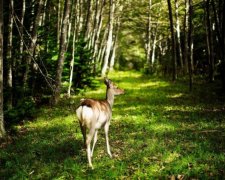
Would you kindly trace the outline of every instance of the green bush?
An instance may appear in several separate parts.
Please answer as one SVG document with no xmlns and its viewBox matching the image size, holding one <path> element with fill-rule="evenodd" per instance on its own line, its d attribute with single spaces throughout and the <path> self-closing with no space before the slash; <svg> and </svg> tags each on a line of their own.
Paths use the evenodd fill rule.
<svg viewBox="0 0 225 180">
<path fill-rule="evenodd" d="M 16 106 L 11 109 L 5 111 L 4 114 L 5 121 L 6 125 L 6 127 L 9 127 L 20 122 L 25 119 L 30 119 L 34 118 L 35 115 L 37 111 L 36 108 L 35 102 L 33 98 L 31 97 L 26 97 L 22 99 L 21 99 Z"/>
<path fill-rule="evenodd" d="M 98 86 L 95 81 L 93 69 L 94 69 L 94 62 L 92 58 L 92 52 L 87 47 L 87 43 L 83 38 L 79 38 L 81 39 L 77 42 L 76 49 L 74 67 L 74 73 L 73 84 L 75 89 L 83 89 L 86 87 L 94 87 Z"/>
</svg>

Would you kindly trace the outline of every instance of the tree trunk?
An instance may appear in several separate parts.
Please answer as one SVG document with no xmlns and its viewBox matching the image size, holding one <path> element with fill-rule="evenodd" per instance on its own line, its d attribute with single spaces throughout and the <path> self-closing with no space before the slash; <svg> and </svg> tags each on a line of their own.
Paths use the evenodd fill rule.
<svg viewBox="0 0 225 180">
<path fill-rule="evenodd" d="M 115 59 L 117 46 L 117 42 L 120 28 L 120 22 L 121 14 L 123 10 L 123 5 L 119 5 L 119 11 L 117 12 L 118 16 L 116 22 L 115 32 L 114 39 L 112 47 L 111 56 L 110 60 L 109 71 L 112 71 L 114 69 Z"/>
<path fill-rule="evenodd" d="M 188 34 L 189 28 L 188 30 L 189 26 L 188 28 L 189 11 L 189 4 L 188 0 L 185 0 L 185 9 L 184 24 L 183 33 L 184 31 L 184 49 L 183 58 L 184 70 L 184 74 L 188 73 Z"/>
<path fill-rule="evenodd" d="M 95 6 L 94 21 L 93 30 L 91 39 L 91 43 L 89 44 L 91 44 L 91 48 L 94 48 L 95 41 L 97 33 L 99 23 L 100 19 L 100 13 L 101 9 L 100 6 L 100 2 L 101 1 L 97 0 L 95 2 Z"/>
<path fill-rule="evenodd" d="M 152 0 L 149 0 L 148 3 L 148 16 L 147 29 L 147 34 L 146 32 L 147 37 L 146 40 L 147 38 L 146 47 L 146 65 L 147 71 L 148 71 L 152 72 L 152 68 L 151 55 L 151 14 Z"/>
<path fill-rule="evenodd" d="M 94 38 L 93 41 L 92 48 L 93 46 L 93 57 L 94 65 L 93 70 L 94 74 L 96 74 L 98 65 L 98 53 L 100 50 L 98 49 L 101 49 L 100 42 L 100 35 L 102 27 L 103 15 L 103 10 L 106 3 L 105 4 L 105 0 L 102 0 L 101 3 L 101 8 L 98 8 L 98 11 L 96 15 L 96 25 L 97 27 L 95 31 L 96 31 L 93 38 Z M 104 39 L 104 36 L 103 37 Z"/>
<path fill-rule="evenodd" d="M 222 28 L 221 26 L 222 32 L 221 30 L 222 34 L 222 52 L 223 50 L 222 57 L 222 62 L 221 67 L 222 65 L 221 70 L 222 68 L 221 74 L 222 78 L 221 78 L 222 80 L 223 90 L 225 93 L 225 55 L 224 51 L 225 47 L 225 3 L 223 0 L 223 4 L 222 17 L 221 24 Z"/>
<path fill-rule="evenodd" d="M 3 138 L 5 135 L 4 121 L 3 104 L 3 27 L 4 23 L 3 16 L 3 0 L 0 0 L 0 138 Z"/>
<path fill-rule="evenodd" d="M 6 101 L 7 105 L 7 108 L 10 109 L 12 108 L 12 103 L 13 99 L 12 92 L 12 68 L 13 64 L 12 55 L 12 42 L 13 24 L 13 14 L 14 4 L 13 0 L 10 0 L 9 3 L 9 14 L 8 31 L 7 49 L 7 56 L 6 54 L 7 62 L 7 82 L 8 96 Z"/>
<path fill-rule="evenodd" d="M 172 79 L 174 82 L 177 78 L 177 65 L 176 50 L 176 44 L 174 32 L 173 28 L 174 26 L 173 27 L 173 22 L 172 9 L 170 0 L 167 0 L 169 13 L 170 27 L 171 34 L 172 48 L 172 57 L 173 61 L 172 59 L 173 68 Z"/>
<path fill-rule="evenodd" d="M 189 76 L 189 90 L 192 91 L 193 87 L 193 46 L 192 29 L 193 28 L 192 21 L 192 17 L 193 11 L 192 0 L 188 0 L 189 2 L 189 18 L 188 22 L 189 26 L 188 35 L 188 54 L 189 60 L 188 60 Z"/>
<path fill-rule="evenodd" d="M 30 26 L 32 26 L 32 30 L 30 43 L 28 49 L 28 54 L 26 58 L 26 67 L 23 79 L 23 86 L 24 90 L 26 89 L 28 81 L 28 76 L 30 68 L 30 66 L 32 58 L 34 58 L 34 53 L 36 46 L 37 39 L 38 33 L 38 27 L 40 23 L 41 19 L 41 16 L 43 12 L 42 10 L 43 10 L 44 1 L 43 0 L 39 0 L 39 3 L 37 4 L 38 8 L 34 21 L 33 25 Z"/>
<path fill-rule="evenodd" d="M 59 100 L 60 96 L 61 88 L 61 83 L 63 68 L 64 63 L 65 55 L 67 44 L 67 38 L 68 32 L 69 18 L 70 12 L 71 0 L 65 0 L 64 11 L 62 22 L 61 34 L 60 41 L 60 46 L 58 58 L 58 62 L 56 76 L 56 82 L 55 91 L 53 97 L 53 104 L 57 104 Z"/>
<path fill-rule="evenodd" d="M 110 0 L 110 7 L 109 18 L 108 35 L 106 47 L 106 49 L 103 65 L 101 74 L 103 78 L 105 76 L 107 71 L 108 67 L 110 52 L 112 46 L 112 42 L 113 26 L 114 18 L 115 4 L 114 0 Z"/>
<path fill-rule="evenodd" d="M 71 94 L 72 81 L 73 79 L 74 63 L 75 49 L 75 42 L 76 36 L 75 31 L 73 35 L 72 50 L 72 56 L 70 64 L 70 75 L 69 82 L 68 91 L 67 94 L 69 98 Z"/>
<path fill-rule="evenodd" d="M 75 51 L 75 46 L 77 34 L 76 35 L 77 31 L 78 27 L 79 29 L 78 24 L 79 16 L 77 16 L 79 11 L 79 9 L 78 11 L 79 6 L 77 2 L 75 2 L 75 7 L 74 5 L 75 10 L 75 14 L 73 28 L 74 28 L 73 31 L 72 47 L 72 56 L 70 64 L 70 73 L 69 84 L 67 94 L 69 98 L 71 95 L 71 91 L 73 76 L 74 67 Z"/>
<path fill-rule="evenodd" d="M 60 41 L 61 28 L 62 24 L 62 10 L 63 8 L 61 4 L 62 4 L 62 0 L 58 0 L 58 4 L 57 11 L 58 12 L 57 17 L 58 15 L 57 24 L 57 47 L 59 47 Z"/>
<path fill-rule="evenodd" d="M 26 6 L 26 1 L 24 0 L 22 0 L 22 8 L 21 13 L 19 19 L 20 17 L 19 29 L 20 33 L 19 31 L 20 35 L 20 46 L 19 50 L 20 54 L 20 59 L 19 57 L 20 61 L 19 59 L 20 62 L 18 63 L 21 63 L 23 58 L 23 48 L 24 44 L 23 39 L 23 30 L 24 18 Z"/>
<path fill-rule="evenodd" d="M 87 11 L 84 27 L 85 37 L 85 41 L 88 41 L 88 48 L 90 48 L 90 42 L 91 42 L 89 38 L 90 38 L 91 28 L 91 24 L 92 8 L 92 0 L 88 0 L 87 3 Z"/>
<path fill-rule="evenodd" d="M 98 69 L 100 70 L 101 65 L 102 67 L 103 58 L 105 53 L 106 45 L 106 40 L 107 42 L 106 37 L 107 39 L 106 35 L 107 37 L 108 28 L 105 28 L 102 39 L 101 38 L 101 43 L 98 51 L 97 58 L 97 64 L 96 62 L 97 68 L 95 69 L 99 70 Z"/>
<path fill-rule="evenodd" d="M 157 40 L 157 35 L 158 29 L 159 19 L 161 11 L 161 7 L 160 7 L 158 12 L 158 16 L 157 21 L 155 27 L 154 36 L 153 34 L 154 37 L 152 45 L 152 51 L 151 60 L 153 66 L 155 62 L 155 55 Z"/>
<path fill-rule="evenodd" d="M 215 67 L 214 60 L 214 56 L 213 39 L 213 34 L 211 26 L 212 26 L 211 20 L 210 9 L 210 4 L 209 0 L 207 0 L 206 3 L 206 7 L 205 11 L 206 11 L 205 15 L 206 23 L 205 22 L 206 26 L 206 30 L 207 48 L 208 57 L 209 71 L 209 81 L 212 82 L 214 81 Z"/>
<path fill-rule="evenodd" d="M 180 33 L 180 26 L 179 13 L 179 9 L 178 0 L 175 0 L 175 8 L 176 24 L 176 36 L 177 44 L 178 56 L 178 60 L 180 63 L 181 71 L 185 72 L 184 71 L 182 54 L 181 44 Z"/>
</svg>

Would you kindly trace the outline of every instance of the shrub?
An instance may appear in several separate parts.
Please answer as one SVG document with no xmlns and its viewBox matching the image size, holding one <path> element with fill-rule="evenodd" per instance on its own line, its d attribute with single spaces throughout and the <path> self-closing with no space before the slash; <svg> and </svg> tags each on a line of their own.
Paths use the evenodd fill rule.
<svg viewBox="0 0 225 180">
<path fill-rule="evenodd" d="M 26 97 L 22 99 L 21 99 L 16 106 L 11 109 L 5 111 L 4 114 L 5 121 L 6 127 L 10 127 L 15 124 L 17 124 L 23 120 L 26 119 L 30 119 L 34 118 L 36 113 L 37 113 L 36 106 L 33 98 L 31 97 Z"/>
</svg>

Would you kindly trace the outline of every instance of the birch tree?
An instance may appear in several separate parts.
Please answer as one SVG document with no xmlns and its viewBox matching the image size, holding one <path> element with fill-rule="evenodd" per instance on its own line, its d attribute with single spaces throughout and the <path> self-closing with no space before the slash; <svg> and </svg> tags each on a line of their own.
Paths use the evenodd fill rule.
<svg viewBox="0 0 225 180">
<path fill-rule="evenodd" d="M 13 0 L 10 0 L 9 3 L 9 14 L 8 31 L 7 48 L 7 62 L 8 66 L 7 71 L 7 82 L 8 94 L 9 94 L 7 99 L 7 103 L 8 109 L 11 109 L 12 107 L 12 99 L 13 101 L 12 92 L 12 68 L 13 64 L 12 53 L 12 43 L 13 21 L 13 14 L 14 4 Z"/>
<path fill-rule="evenodd" d="M 210 11 L 210 1 L 208 0 L 206 0 L 205 17 L 206 34 L 207 50 L 208 56 L 209 72 L 209 79 L 211 82 L 214 81 L 215 71 L 214 73 L 215 69 L 214 54 L 213 36 L 212 25 L 212 19 Z"/>
<path fill-rule="evenodd" d="M 151 14 L 152 0 L 149 0 L 148 3 L 148 16 L 147 27 L 147 31 L 146 36 L 147 34 L 146 41 L 147 41 L 146 44 L 146 64 L 149 72 L 150 69 L 150 72 L 152 67 L 151 56 Z"/>
<path fill-rule="evenodd" d="M 92 58 L 94 62 L 94 67 L 93 71 L 95 75 L 97 70 L 97 66 L 98 60 L 97 55 L 99 51 L 100 45 L 100 34 L 102 29 L 103 13 L 104 8 L 106 3 L 105 4 L 105 0 L 96 0 L 96 12 L 95 17 L 94 30 L 92 40 L 93 56 Z"/>
<path fill-rule="evenodd" d="M 156 47 L 157 41 L 158 32 L 159 24 L 159 23 L 161 11 L 161 6 L 159 7 L 157 18 L 157 20 L 155 24 L 155 29 L 153 35 L 154 39 L 153 37 L 152 47 L 151 62 L 153 66 L 155 62 Z M 160 1 L 160 6 L 162 4 L 161 3 L 163 1 Z"/>
<path fill-rule="evenodd" d="M 28 53 L 26 57 L 26 66 L 24 75 L 23 80 L 23 84 L 24 82 L 23 88 L 26 89 L 27 87 L 28 75 L 30 70 L 30 66 L 32 58 L 34 58 L 34 54 L 36 46 L 37 39 L 38 35 L 38 29 L 41 19 L 42 16 L 41 16 L 43 12 L 44 0 L 39 0 L 37 4 L 37 11 L 36 15 L 34 19 L 34 23 L 32 24 L 31 25 L 32 32 L 31 33 L 30 42 L 27 52 L 28 50 Z"/>
<path fill-rule="evenodd" d="M 181 70 L 182 72 L 184 67 L 183 63 L 182 52 L 181 43 L 180 30 L 180 26 L 179 11 L 179 4 L 178 0 L 175 0 L 175 9 L 176 25 L 176 39 L 178 54 L 177 52 L 178 56 L 178 61 L 180 62 Z"/>
<path fill-rule="evenodd" d="M 5 135 L 4 121 L 3 104 L 3 27 L 4 23 L 3 16 L 3 0 L 0 0 L 0 138 L 3 138 Z"/>
<path fill-rule="evenodd" d="M 61 33 L 60 42 L 60 46 L 58 58 L 57 62 L 58 62 L 56 73 L 56 77 L 55 81 L 56 83 L 55 87 L 55 91 L 53 95 L 53 104 L 57 104 L 59 100 L 60 96 L 61 88 L 61 83 L 63 68 L 65 56 L 67 44 L 68 43 L 67 40 L 68 31 L 69 19 L 71 7 L 71 0 L 65 0 L 64 11 L 62 22 Z"/>
<path fill-rule="evenodd" d="M 114 16 L 115 7 L 115 3 L 114 1 L 116 0 L 110 0 L 110 5 L 109 18 L 108 35 L 107 39 L 106 48 L 104 59 L 104 60 L 101 73 L 101 74 L 103 78 L 106 74 L 106 72 L 108 68 L 109 59 L 110 55 L 110 52 L 112 45 L 113 28 Z"/>
<path fill-rule="evenodd" d="M 193 87 L 193 39 L 192 35 L 193 31 L 192 19 L 193 9 L 192 0 L 188 0 L 188 5 L 186 6 L 190 7 L 188 9 L 188 26 L 189 24 L 188 31 L 188 62 L 189 78 L 189 90 L 192 91 Z"/>
<path fill-rule="evenodd" d="M 74 13 L 75 17 L 74 15 L 73 29 L 72 46 L 72 55 L 70 63 L 70 71 L 69 84 L 67 92 L 68 97 L 70 97 L 71 93 L 71 90 L 73 78 L 74 65 L 75 53 L 75 48 L 76 40 L 78 35 L 79 27 L 79 4 L 76 0 L 74 7 Z"/>
<path fill-rule="evenodd" d="M 183 55 L 184 73 L 187 73 L 188 71 L 188 35 L 189 27 L 188 23 L 189 17 L 189 4 L 188 0 L 185 0 L 185 8 L 184 23 L 183 29 L 184 37 L 184 51 Z"/>
<path fill-rule="evenodd" d="M 120 29 L 120 24 L 122 23 L 120 23 L 123 10 L 123 6 L 122 2 L 121 4 L 119 3 L 117 8 L 118 8 L 116 21 L 115 22 L 115 28 L 112 48 L 111 49 L 111 54 L 109 66 L 109 71 L 112 71 L 114 68 L 115 60 L 117 45 L 118 37 Z"/>
<path fill-rule="evenodd" d="M 24 43 L 23 40 L 24 33 L 22 32 L 24 32 L 23 28 L 24 24 L 24 18 L 26 6 L 26 1 L 24 0 L 22 0 L 21 9 L 21 13 L 19 17 L 19 22 L 20 20 L 19 25 L 19 29 L 20 39 L 20 43 L 19 48 L 20 46 L 19 50 L 20 56 L 19 55 L 20 62 L 22 62 L 23 54 Z"/>
<path fill-rule="evenodd" d="M 170 27 L 171 36 L 172 48 L 172 56 L 173 72 L 172 79 L 174 82 L 177 78 L 177 65 L 176 50 L 176 44 L 174 32 L 173 17 L 172 12 L 171 1 L 169 0 L 167 0 L 169 13 Z"/>
</svg>

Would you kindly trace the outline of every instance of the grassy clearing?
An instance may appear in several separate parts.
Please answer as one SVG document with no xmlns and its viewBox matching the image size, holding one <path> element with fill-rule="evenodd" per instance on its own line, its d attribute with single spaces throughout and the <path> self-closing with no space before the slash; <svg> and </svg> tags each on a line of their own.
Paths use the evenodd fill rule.
<svg viewBox="0 0 225 180">
<path fill-rule="evenodd" d="M 109 75 L 120 87 L 125 89 L 126 94 L 116 97 L 113 112 L 113 117 L 110 129 L 110 141 L 112 152 L 114 158 L 110 159 L 106 152 L 106 148 L 103 131 L 100 132 L 93 159 L 94 170 L 90 170 L 87 165 L 86 153 L 82 146 L 82 138 L 77 120 L 74 111 L 81 97 L 76 97 L 62 101 L 57 107 L 43 107 L 36 120 L 17 127 L 17 134 L 8 138 L 7 141 L 1 144 L 0 155 L 0 173 L 1 179 L 120 179 L 175 178 L 221 179 L 225 177 L 225 112 L 223 99 L 218 99 L 216 94 L 212 89 L 212 85 L 206 86 L 201 84 L 195 84 L 195 89 L 193 93 L 189 94 L 187 85 L 183 82 L 172 83 L 165 80 L 154 78 L 144 77 L 140 74 L 135 72 L 117 72 Z M 103 84 L 98 90 L 89 91 L 85 93 L 85 97 L 101 98 L 105 97 L 105 88 Z"/>
</svg>

